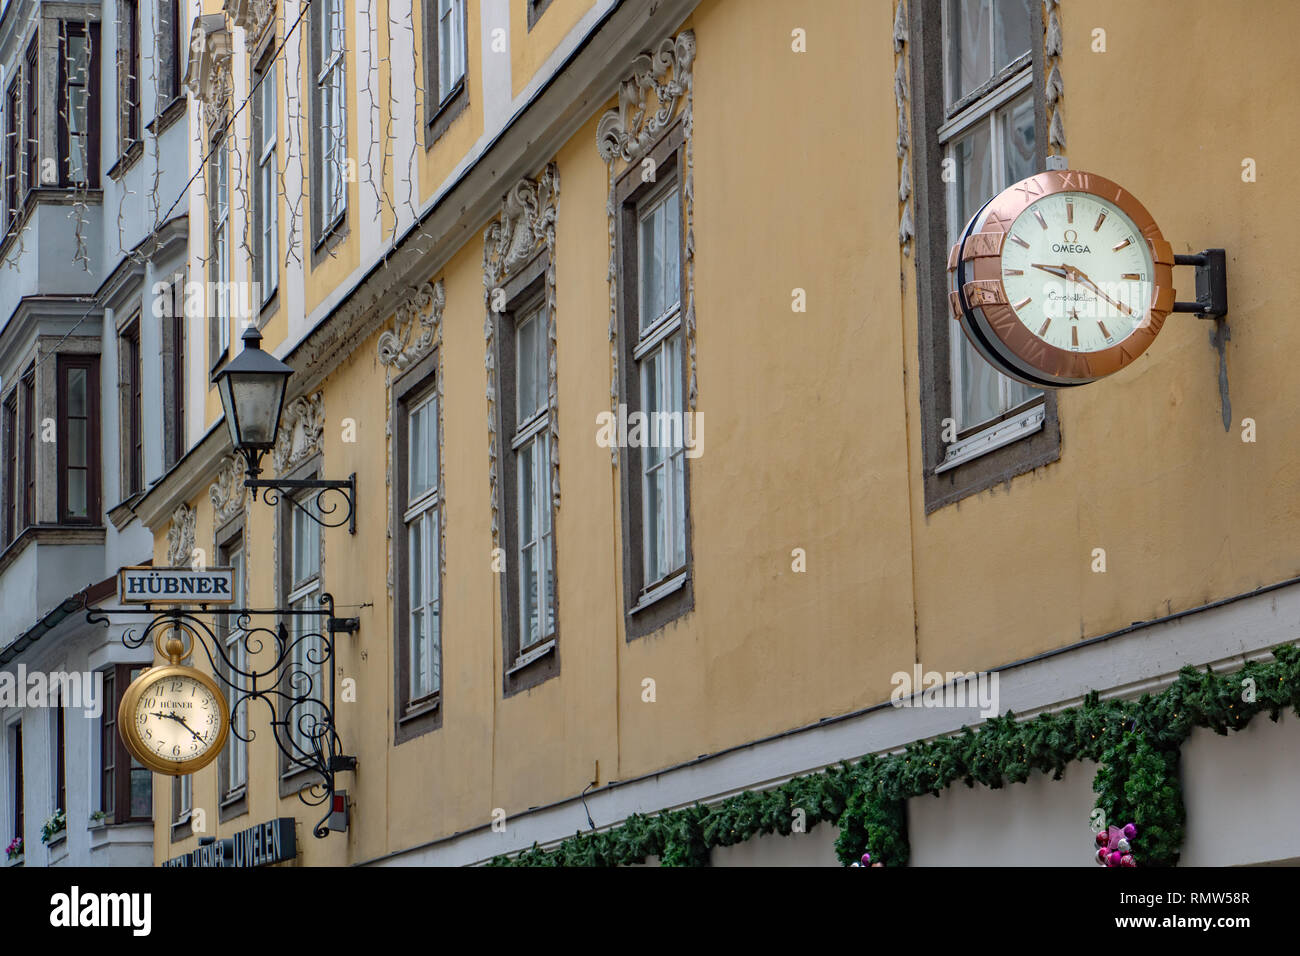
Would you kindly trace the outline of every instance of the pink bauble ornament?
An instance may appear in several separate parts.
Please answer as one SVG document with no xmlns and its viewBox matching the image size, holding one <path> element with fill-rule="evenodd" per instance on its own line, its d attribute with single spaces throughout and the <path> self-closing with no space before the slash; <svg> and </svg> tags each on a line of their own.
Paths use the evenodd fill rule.
<svg viewBox="0 0 1300 956">
<path fill-rule="evenodd" d="M 1110 853 L 1108 859 L 1108 864 L 1113 867 L 1120 865 L 1122 858 L 1122 854 L 1116 850 Z"/>
<path fill-rule="evenodd" d="M 1108 836 L 1106 830 L 1097 832 L 1095 840 L 1098 846 L 1106 846 L 1108 842 Z"/>
<path fill-rule="evenodd" d="M 1098 850 L 1095 857 L 1095 860 L 1099 865 L 1106 866 L 1108 859 L 1108 850 L 1103 847 Z"/>
<path fill-rule="evenodd" d="M 1137 829 L 1134 823 L 1130 822 L 1123 829 L 1123 834 L 1130 842 L 1137 836 Z"/>
<path fill-rule="evenodd" d="M 1124 854 L 1121 859 L 1120 863 L 1121 867 L 1136 867 L 1136 862 L 1134 858 L 1131 854 Z"/>
<path fill-rule="evenodd" d="M 866 867 L 871 865 L 871 858 L 869 852 L 867 852 L 862 855 L 861 860 L 861 865 Z"/>
</svg>

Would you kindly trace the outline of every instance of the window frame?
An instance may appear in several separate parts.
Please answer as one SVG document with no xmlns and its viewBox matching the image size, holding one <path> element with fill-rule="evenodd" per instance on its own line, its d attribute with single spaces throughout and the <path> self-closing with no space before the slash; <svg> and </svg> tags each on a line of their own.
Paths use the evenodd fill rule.
<svg viewBox="0 0 1300 956">
<path fill-rule="evenodd" d="M 680 403 L 684 416 L 689 415 L 689 356 L 683 327 L 688 290 L 684 208 L 679 208 L 678 307 L 642 330 L 640 326 L 641 299 L 639 234 L 642 209 L 657 202 L 663 192 L 676 188 L 679 203 L 684 201 L 681 172 L 685 168 L 683 123 L 679 117 L 645 155 L 655 164 L 656 181 L 641 182 L 640 164 L 631 164 L 615 182 L 615 207 L 618 215 L 616 253 L 619 356 L 619 402 L 626 406 L 628 416 L 642 408 L 641 360 L 672 335 L 682 333 L 680 380 L 683 392 Z M 645 583 L 645 519 L 642 483 L 644 449 L 628 446 L 620 448 L 620 481 L 625 637 L 629 641 L 657 631 L 694 609 L 693 530 L 691 516 L 691 459 L 683 457 L 683 503 L 684 560 L 681 567 L 648 587 Z"/>
<path fill-rule="evenodd" d="M 253 274 L 260 286 L 259 307 L 265 307 L 278 290 L 279 266 L 278 119 L 276 62 L 272 45 L 268 44 L 252 73 L 251 82 L 254 88 L 250 100 L 250 128 L 252 132 L 250 174 L 253 180 L 251 192 Z M 269 137 L 265 128 L 269 111 L 272 127 Z"/>
<path fill-rule="evenodd" d="M 436 428 L 441 433 L 440 350 L 436 347 L 410 367 L 393 383 L 390 413 L 393 429 L 394 457 L 392 503 L 396 539 L 393 544 L 394 570 L 394 745 L 401 744 L 442 727 L 445 686 L 442 677 L 442 649 L 446 632 L 444 580 L 442 574 L 442 524 L 445 512 L 445 490 L 443 486 L 441 448 L 437 452 L 438 474 L 434 487 L 418 499 L 419 515 L 436 512 L 439 528 L 434 543 L 433 567 L 437 569 L 439 602 L 439 631 L 436 650 L 439 677 L 437 690 L 425 699 L 413 701 L 410 695 L 410 643 L 409 639 L 410 591 L 410 550 L 408 518 L 413 513 L 409 496 L 410 451 L 409 447 L 410 413 L 430 399 L 437 400 Z M 430 566 L 426 555 L 425 566 Z"/>
<path fill-rule="evenodd" d="M 28 46 L 24 68 L 25 92 L 24 111 L 26 136 L 25 155 L 23 163 L 24 173 L 24 203 L 29 192 L 40 185 L 39 177 L 36 171 L 39 165 L 40 122 L 39 69 L 39 25 Z"/>
<path fill-rule="evenodd" d="M 121 461 L 121 501 L 131 498 L 144 491 L 144 454 L 142 384 L 143 374 L 143 358 L 141 348 L 140 314 L 137 310 L 118 332 L 120 433 Z"/>
<path fill-rule="evenodd" d="M 247 738 L 248 709 L 235 707 L 236 692 L 224 681 L 230 717 L 230 729 L 224 751 L 217 759 L 219 818 L 223 822 L 248 812 L 249 752 L 248 741 L 236 736 L 236 729 Z M 248 606 L 247 594 L 248 576 L 248 550 L 243 517 L 237 517 L 219 528 L 215 550 L 221 567 L 233 567 L 238 600 L 230 606 L 236 608 Z M 216 621 L 216 635 L 232 665 L 240 669 L 247 669 L 247 654 L 244 642 L 248 633 L 227 618 Z M 242 781 L 232 782 L 233 771 L 242 763 Z M 237 676 L 227 670 L 227 677 L 234 680 Z M 235 554 L 239 554 L 239 564 L 235 563 Z"/>
<path fill-rule="evenodd" d="M 127 688 L 133 679 L 150 664 L 116 663 L 103 669 L 105 707 L 100 716 L 97 752 L 98 768 L 98 808 L 107 814 L 113 824 L 121 824 L 152 821 L 153 774 L 143 765 L 136 766 L 117 728 L 118 709 Z M 148 815 L 131 816 L 131 776 L 136 773 L 142 774 L 149 782 L 150 808 Z M 111 755 L 114 763 L 109 764 L 106 759 Z M 112 803 L 105 802 L 108 795 L 112 796 Z"/>
<path fill-rule="evenodd" d="M 346 49 L 346 0 L 317 0 L 308 15 L 310 31 L 308 42 L 312 145 L 310 160 L 310 176 L 313 252 L 319 254 L 326 243 L 343 229 L 346 222 L 349 193 L 345 172 L 348 136 Z M 327 128 L 323 115 L 325 104 L 325 84 L 336 81 L 340 92 L 336 102 L 339 121 L 338 138 L 326 144 L 324 133 Z M 323 49 L 327 17 L 332 20 L 337 8 L 339 31 L 327 63 Z M 332 193 L 337 189 L 338 207 L 333 209 L 326 201 L 326 188 Z M 329 175 L 332 162 L 337 181 Z"/>
<path fill-rule="evenodd" d="M 10 763 L 9 819 L 12 825 L 10 839 L 23 838 L 24 844 L 24 856 L 27 848 L 25 834 L 25 789 L 24 776 L 25 754 L 23 734 L 24 719 L 20 716 L 6 725 L 8 750 Z"/>
<path fill-rule="evenodd" d="M 23 374 L 19 384 L 22 449 L 22 469 L 23 473 L 21 525 L 18 529 L 17 534 L 36 523 L 36 470 L 38 445 L 37 436 L 35 364 L 33 362 Z"/>
<path fill-rule="evenodd" d="M 98 189 L 100 178 L 100 25 L 98 21 L 61 20 L 58 41 L 57 107 L 59 184 L 66 188 Z M 85 84 L 87 92 L 87 121 L 84 136 L 86 143 L 86 180 L 74 180 L 71 174 L 72 134 L 68 125 L 70 80 L 67 59 L 68 41 L 74 36 L 84 36 L 89 46 L 89 69 Z"/>
<path fill-rule="evenodd" d="M 962 440 L 989 438 L 987 450 L 944 467 L 948 448 L 942 440 L 946 421 L 957 417 L 953 405 L 952 336 L 963 334 L 949 315 L 947 266 L 950 192 L 942 177 L 945 150 L 940 140 L 941 127 L 951 134 L 963 128 L 950 123 L 949 112 L 959 121 L 980 97 L 1003 91 L 1025 67 L 1014 63 L 949 107 L 946 96 L 947 70 L 930 68 L 946 55 L 942 0 L 914 0 L 909 5 L 909 69 L 913 87 L 911 101 L 911 171 L 916 213 L 915 252 L 923 478 L 927 514 L 1060 458 L 1060 427 L 1055 390 L 1045 390 L 1041 403 L 1025 404 L 1002 414 L 1003 433 L 996 420 L 958 438 Z M 1028 72 L 1034 107 L 1036 166 L 1046 168 L 1046 107 L 1043 89 L 1044 62 L 1041 5 L 1030 3 L 1031 46 Z M 1019 417 L 1028 413 L 1036 418 L 1041 408 L 1041 427 L 1007 437 L 1006 432 L 1020 427 Z"/>
<path fill-rule="evenodd" d="M 425 110 L 425 146 L 430 147 L 444 134 L 451 124 L 467 108 L 469 80 L 468 6 L 465 0 L 450 0 L 460 11 L 461 73 L 448 88 L 444 90 L 441 75 L 441 53 L 445 42 L 440 28 L 439 5 L 442 0 L 425 0 L 421 6 L 425 51 L 423 75 Z"/>
<path fill-rule="evenodd" d="M 56 361 L 57 371 L 56 389 L 57 397 L 57 455 L 58 521 L 63 524 L 99 525 L 102 521 L 101 474 L 101 437 L 102 417 L 99 373 L 100 369 L 99 355 L 91 353 L 59 353 Z M 74 466 L 67 465 L 67 453 L 70 443 L 68 432 L 68 373 L 75 369 L 83 369 L 87 371 L 86 455 L 87 485 L 86 494 L 87 514 L 83 516 L 71 515 L 68 505 L 68 470 Z"/>
<path fill-rule="evenodd" d="M 53 745 L 53 813 L 62 809 L 66 815 L 68 810 L 67 803 L 66 730 L 66 703 L 60 699 L 59 688 L 52 688 L 51 705 L 53 710 L 51 731 L 54 737 Z"/>
<path fill-rule="evenodd" d="M 552 440 L 549 400 L 549 354 L 545 354 L 546 377 L 541 384 L 547 390 L 547 402 L 525 422 L 518 422 L 517 332 L 523 322 L 539 315 L 545 322 L 538 340 L 547 351 L 555 316 L 549 313 L 546 292 L 546 276 L 550 266 L 550 251 L 541 248 L 530 260 L 515 269 L 501 285 L 504 295 L 504 309 L 493 312 L 495 361 L 498 374 L 496 401 L 497 433 L 499 440 L 499 545 L 504 553 L 504 568 L 500 575 L 501 633 L 503 660 L 503 697 L 510 697 L 559 675 L 561 668 L 562 629 L 560 625 L 557 518 L 551 485 L 550 462 L 554 460 L 555 448 L 549 448 L 546 480 L 542 490 L 550 515 L 551 614 L 554 625 L 549 635 L 526 647 L 522 646 L 519 474 L 519 450 L 544 436 L 548 442 Z"/>
<path fill-rule="evenodd" d="M 18 403 L 19 389 L 15 387 L 0 402 L 0 438 L 3 442 L 4 470 L 3 501 L 3 514 L 0 521 L 0 552 L 17 538 L 21 519 L 20 504 L 21 499 L 19 478 L 20 474 L 20 421 Z"/>
<path fill-rule="evenodd" d="M 118 31 L 119 47 L 117 52 L 119 69 L 118 82 L 118 153 L 124 157 L 142 143 L 142 96 L 140 0 L 118 0 Z"/>
<path fill-rule="evenodd" d="M 185 415 L 185 358 L 186 318 L 184 305 L 185 275 L 177 272 L 172 278 L 163 294 L 168 298 L 162 321 L 163 423 L 164 469 L 171 467 L 184 456 L 186 438 Z"/>
<path fill-rule="evenodd" d="M 4 234 L 8 235 L 15 231 L 22 211 L 23 193 L 20 174 L 22 169 L 23 157 L 26 151 L 21 141 L 24 133 L 22 119 L 24 114 L 23 91 L 25 87 L 25 68 L 23 66 L 5 90 L 4 190 L 5 220 Z"/>
<path fill-rule="evenodd" d="M 209 306 L 209 360 L 210 372 L 214 372 L 229 356 L 231 350 L 230 281 L 230 173 L 228 139 L 223 128 L 213 134 L 205 173 L 207 177 L 208 231 L 207 270 Z"/>
<path fill-rule="evenodd" d="M 156 113 L 161 116 L 174 101 L 183 97 L 181 64 L 182 54 L 185 48 L 181 33 L 182 27 L 180 0 L 159 0 L 156 6 L 158 47 L 158 60 L 171 67 L 158 73 Z"/>
</svg>

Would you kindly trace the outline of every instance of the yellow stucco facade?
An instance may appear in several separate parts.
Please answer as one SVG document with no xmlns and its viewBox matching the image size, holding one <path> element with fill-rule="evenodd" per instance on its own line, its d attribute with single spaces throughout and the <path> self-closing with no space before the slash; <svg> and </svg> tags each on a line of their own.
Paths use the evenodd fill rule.
<svg viewBox="0 0 1300 956">
<path fill-rule="evenodd" d="M 361 627 L 336 642 L 336 677 L 355 683 L 355 699 L 337 705 L 338 733 L 359 767 L 338 779 L 351 800 L 351 829 L 317 841 L 309 832 L 322 813 L 282 794 L 265 708 L 253 706 L 247 812 L 222 822 L 215 764 L 194 776 L 194 807 L 206 809 L 207 831 L 173 840 L 169 787 L 155 777 L 155 860 L 161 862 L 274 816 L 298 816 L 301 865 L 362 863 L 490 826 L 499 807 L 508 822 L 551 804 L 886 701 L 895 671 L 990 669 L 1300 574 L 1292 543 L 1300 517 L 1292 345 L 1300 340 L 1280 301 L 1295 276 L 1286 230 L 1300 212 L 1300 195 L 1286 179 L 1300 139 L 1289 97 L 1299 7 L 1281 0 L 1238 6 L 1202 0 L 1137 4 L 1106 0 L 1061 7 L 1060 100 L 1070 165 L 1120 182 L 1146 204 L 1177 253 L 1227 249 L 1230 293 L 1226 430 L 1215 323 L 1176 313 L 1137 364 L 1102 382 L 1057 393 L 1060 445 L 1056 460 L 932 510 L 927 504 L 917 257 L 931 253 L 915 241 L 900 245 L 900 179 L 921 175 L 900 158 L 895 74 L 917 37 L 895 46 L 897 4 L 886 0 L 705 0 L 678 18 L 622 12 L 639 49 L 694 31 L 691 113 L 697 410 L 705 422 L 703 454 L 689 464 L 693 608 L 653 634 L 628 640 L 623 601 L 623 534 L 618 467 L 596 439 L 598 414 L 611 408 L 608 166 L 597 150 L 598 123 L 633 63 L 602 64 L 578 33 L 620 14 L 575 0 L 554 0 L 528 30 L 526 0 L 468 5 L 468 108 L 414 164 L 418 202 L 489 210 L 430 254 L 420 281 L 441 282 L 442 494 L 445 510 L 440 727 L 394 744 L 394 603 L 390 574 L 391 394 L 378 340 L 395 319 L 361 309 L 370 325 L 306 392 L 321 395 L 320 473 L 331 479 L 357 474 L 357 528 L 324 531 L 323 587 Z M 575 101 L 539 138 L 557 148 L 524 154 L 530 178 L 554 161 L 561 181 L 555 226 L 557 427 L 562 496 L 555 517 L 559 674 L 519 694 L 504 695 L 500 576 L 494 569 L 482 232 L 513 181 L 493 180 L 484 202 L 452 190 L 465 158 L 496 164 L 485 116 L 483 31 L 508 31 L 508 97 L 517 98 L 547 69 L 591 72 L 602 99 Z M 263 346 L 303 370 L 293 351 L 332 312 L 320 303 L 347 298 L 375 258 L 356 221 L 368 183 L 348 184 L 349 235 L 322 264 L 287 274 Z M 228 445 L 217 394 L 204 383 L 203 430 L 154 498 L 155 565 L 167 565 L 174 508 L 194 510 L 196 546 L 213 555 L 218 535 L 209 490 Z M 259 499 L 244 506 L 250 606 L 276 606 L 275 510 Z M 405 232 L 411 218 L 381 207 L 383 239 Z M 348 75 L 364 65 L 348 3 Z M 411 68 L 386 59 L 377 70 L 383 111 L 394 72 Z M 1192 299 L 1192 269 L 1176 269 L 1178 299 Z M 405 198 L 399 156 L 383 186 Z M 349 83 L 350 136 L 364 106 Z M 306 319 L 287 319 L 289 281 Z M 524 98 L 500 116 L 543 107 Z M 793 30 L 805 31 L 806 53 L 792 50 Z M 376 19 L 407 13 L 378 3 Z M 1249 94 L 1235 65 L 1249 62 Z M 1214 48 L 1212 59 L 1178 52 Z"/>
</svg>

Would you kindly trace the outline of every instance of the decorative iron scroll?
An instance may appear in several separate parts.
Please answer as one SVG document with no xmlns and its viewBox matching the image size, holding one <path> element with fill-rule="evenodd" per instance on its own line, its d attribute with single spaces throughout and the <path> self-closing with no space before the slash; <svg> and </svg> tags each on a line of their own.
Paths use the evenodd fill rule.
<svg viewBox="0 0 1300 956">
<path fill-rule="evenodd" d="M 356 631 L 359 619 L 336 619 L 333 596 L 325 592 L 320 599 L 320 610 L 234 609 L 104 610 L 87 608 L 87 622 L 108 627 L 113 616 L 153 615 L 142 628 L 132 623 L 122 634 L 122 645 L 135 650 L 152 641 L 160 630 L 183 626 L 197 637 L 218 681 L 231 690 L 231 734 L 247 743 L 257 737 L 247 717 L 255 701 L 265 704 L 271 716 L 270 724 L 277 747 L 290 766 L 307 772 L 320 779 L 299 789 L 298 796 L 306 806 L 326 806 L 326 813 L 312 830 L 315 837 L 324 839 L 329 833 L 328 821 L 336 789 L 335 772 L 355 769 L 355 758 L 343 754 L 334 716 L 336 704 L 335 634 Z M 241 650 L 236 656 L 249 663 L 270 646 L 275 651 L 269 666 L 259 670 L 237 666 L 227 652 L 226 644 L 209 622 L 208 618 L 223 619 L 230 632 L 239 634 L 233 645 Z M 291 633 L 284 619 L 325 618 L 325 628 L 309 631 L 305 625 Z M 255 616 L 279 618 L 274 626 L 252 626 Z M 242 709 L 245 721 L 235 719 Z M 240 733 L 241 722 L 249 731 Z"/>
</svg>

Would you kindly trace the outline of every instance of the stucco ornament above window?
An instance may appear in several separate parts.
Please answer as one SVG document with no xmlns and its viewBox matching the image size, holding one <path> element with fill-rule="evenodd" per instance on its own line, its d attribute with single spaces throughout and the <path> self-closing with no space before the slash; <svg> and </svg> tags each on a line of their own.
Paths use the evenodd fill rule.
<svg viewBox="0 0 1300 956">
<path fill-rule="evenodd" d="M 697 51 L 694 31 L 686 29 L 675 37 L 663 39 L 653 51 L 644 51 L 633 59 L 631 73 L 620 82 L 618 106 L 607 111 L 600 119 L 597 130 L 597 150 L 608 166 L 607 224 L 609 240 L 609 330 L 611 372 L 610 409 L 617 417 L 618 375 L 617 211 L 615 202 L 616 160 L 631 163 L 640 160 L 680 113 L 683 129 L 685 167 L 681 172 L 685 237 L 686 305 L 684 323 L 689 365 L 688 407 L 693 413 L 697 404 L 696 321 L 694 303 L 693 168 L 693 65 Z M 611 464 L 617 468 L 619 449 L 611 446 Z"/>
<path fill-rule="evenodd" d="M 505 195 L 499 216 L 488 224 L 484 234 L 483 276 L 486 308 L 485 326 L 489 445 L 489 477 L 491 493 L 491 529 L 495 546 L 498 535 L 500 453 L 496 406 L 498 381 L 495 357 L 495 328 L 494 313 L 503 307 L 501 285 L 516 271 L 544 249 L 549 254 L 545 280 L 548 335 L 548 393 L 552 497 L 555 509 L 560 503 L 558 429 L 556 286 L 556 258 L 555 251 L 559 185 L 558 166 L 550 162 L 537 180 L 522 179 Z"/>
<path fill-rule="evenodd" d="M 233 88 L 231 75 L 232 40 L 224 13 L 212 13 L 195 17 L 191 32 L 185 86 L 202 105 L 205 122 L 211 127 L 222 121 L 229 106 L 229 99 Z"/>
<path fill-rule="evenodd" d="M 323 402 L 323 393 L 319 391 L 311 395 L 298 398 L 288 404 L 283 411 L 279 430 L 273 452 L 273 462 L 277 473 L 282 475 L 322 450 L 324 421 Z"/>
<path fill-rule="evenodd" d="M 265 28 L 274 18 L 276 7 L 275 0 L 224 0 L 223 9 L 235 26 L 244 29 L 250 41 L 259 37 Z"/>
<path fill-rule="evenodd" d="M 209 488 L 209 498 L 214 510 L 214 524 L 219 526 L 230 520 L 243 514 L 248 490 L 243 486 L 246 475 L 246 462 L 243 456 L 237 454 L 228 456 L 222 461 L 216 479 Z"/>
<path fill-rule="evenodd" d="M 167 567 L 182 567 L 190 565 L 194 556 L 196 528 L 196 515 L 193 509 L 182 503 L 173 512 L 167 536 L 168 547 L 167 556 Z"/>
</svg>

